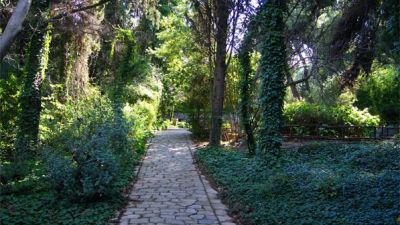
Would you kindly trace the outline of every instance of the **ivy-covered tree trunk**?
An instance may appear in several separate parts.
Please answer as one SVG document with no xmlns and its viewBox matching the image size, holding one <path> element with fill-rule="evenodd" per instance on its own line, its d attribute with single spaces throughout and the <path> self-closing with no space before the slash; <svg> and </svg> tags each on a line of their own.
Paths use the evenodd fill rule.
<svg viewBox="0 0 400 225">
<path fill-rule="evenodd" d="M 70 68 L 66 68 L 67 73 L 66 82 L 66 90 L 68 95 L 76 99 L 88 94 L 89 80 L 89 58 L 92 53 L 92 49 L 95 42 L 89 34 L 79 34 L 71 38 L 71 43 L 69 43 L 70 53 L 67 60 L 69 64 L 66 65 Z"/>
<path fill-rule="evenodd" d="M 216 6 L 216 54 L 214 76 L 213 82 L 212 99 L 212 113 L 211 117 L 210 144 L 212 146 L 216 146 L 220 145 L 221 137 L 221 131 L 223 116 L 224 90 L 225 92 L 225 80 L 227 67 L 226 62 L 226 56 L 228 24 L 229 12 L 230 9 L 229 4 L 229 0 L 216 0 L 215 4 Z"/>
<path fill-rule="evenodd" d="M 246 140 L 250 156 L 255 154 L 255 142 L 252 125 L 251 125 L 249 112 L 250 104 L 250 82 L 251 66 L 250 62 L 251 40 L 250 34 L 246 34 L 243 41 L 239 51 L 238 55 L 242 70 L 241 69 L 240 92 L 240 101 L 239 108 L 242 122 L 244 130 L 246 134 Z"/>
<path fill-rule="evenodd" d="M 70 21 L 65 24 L 66 27 L 71 36 L 66 61 L 66 91 L 69 96 L 75 99 L 87 96 L 89 93 L 90 82 L 89 71 L 89 60 L 99 42 L 99 28 L 104 17 L 104 11 L 97 12 L 95 8 L 78 12 L 76 17 L 75 17 Z M 79 7 L 79 3 L 74 1 L 70 3 L 72 7 Z M 91 5 L 97 2 L 94 0 L 86 0 L 87 4 Z"/>
<path fill-rule="evenodd" d="M 42 82 L 45 77 L 48 61 L 50 42 L 51 44 L 51 25 L 49 25 L 46 30 L 36 30 L 32 35 L 28 50 L 28 56 L 24 70 L 25 76 L 25 80 L 22 94 L 20 98 L 21 112 L 19 119 L 15 157 L 16 155 L 16 162 L 30 158 L 33 154 L 34 149 L 38 141 L 39 127 L 41 107 L 41 88 Z"/>
<path fill-rule="evenodd" d="M 285 89 L 285 78 L 288 71 L 287 60 L 284 36 L 284 31 L 285 25 L 283 19 L 284 12 L 286 7 L 286 0 L 269 0 L 264 2 L 260 9 L 260 14 L 257 20 L 259 28 L 261 53 L 260 65 L 261 69 L 261 83 L 259 100 L 261 116 L 261 121 L 258 139 L 257 148 L 258 153 L 269 163 L 273 164 L 281 157 L 281 143 L 282 141 L 281 130 L 283 122 L 283 108 Z"/>
</svg>

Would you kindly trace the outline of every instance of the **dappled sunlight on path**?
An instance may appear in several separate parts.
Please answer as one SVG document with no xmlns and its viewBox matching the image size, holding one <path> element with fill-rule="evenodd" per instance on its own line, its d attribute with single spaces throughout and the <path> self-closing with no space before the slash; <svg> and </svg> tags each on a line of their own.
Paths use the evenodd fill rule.
<svg viewBox="0 0 400 225">
<path fill-rule="evenodd" d="M 190 133 L 184 129 L 172 128 L 162 132 L 158 132 L 153 140 L 151 145 L 141 167 L 138 180 L 133 189 L 130 195 L 130 201 L 125 210 L 120 220 L 120 225 L 135 224 L 169 224 L 173 225 L 200 224 L 209 224 L 234 225 L 231 218 L 226 213 L 226 208 L 217 197 L 216 191 L 212 189 L 206 180 L 199 173 L 193 163 L 191 151 L 192 143 L 190 140 Z"/>
</svg>

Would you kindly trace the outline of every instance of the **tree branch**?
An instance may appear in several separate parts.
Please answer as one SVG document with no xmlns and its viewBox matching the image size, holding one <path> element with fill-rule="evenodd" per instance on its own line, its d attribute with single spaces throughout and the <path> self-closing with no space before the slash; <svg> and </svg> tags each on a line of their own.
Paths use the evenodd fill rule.
<svg viewBox="0 0 400 225">
<path fill-rule="evenodd" d="M 88 10 L 94 8 L 95 8 L 102 5 L 107 3 L 111 1 L 112 0 L 102 0 L 97 3 L 92 5 L 81 7 L 67 12 L 61 13 L 49 19 L 49 22 L 53 22 L 57 20 L 61 19 L 71 14 L 79 12 Z"/>
<path fill-rule="evenodd" d="M 22 29 L 22 24 L 24 21 L 29 11 L 31 4 L 31 0 L 19 0 L 15 9 L 3 33 L 0 37 L 0 62 L 2 61 L 15 39 L 17 35 Z"/>
<path fill-rule="evenodd" d="M 309 73 L 309 74 L 301 79 L 295 81 L 289 82 L 287 82 L 285 86 L 288 87 L 286 86 L 295 85 L 306 81 L 311 77 L 311 73 Z"/>
</svg>

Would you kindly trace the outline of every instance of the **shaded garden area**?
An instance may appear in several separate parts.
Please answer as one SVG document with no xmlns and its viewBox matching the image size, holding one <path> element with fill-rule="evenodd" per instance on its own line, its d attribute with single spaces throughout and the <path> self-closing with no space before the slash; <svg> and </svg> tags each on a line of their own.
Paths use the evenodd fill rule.
<svg viewBox="0 0 400 225">
<path fill-rule="evenodd" d="M 118 217 L 129 199 L 127 195 L 136 179 L 134 173 L 146 153 L 149 141 L 155 131 L 175 126 L 191 130 L 193 140 L 205 143 L 208 147 L 197 151 L 196 158 L 200 167 L 221 190 L 220 195 L 241 224 L 395 224 L 400 222 L 399 211 L 400 168 L 399 164 L 400 98 L 400 2 L 396 0 L 331 0 L 317 1 L 295 0 L 134 0 L 0 0 L 0 224 L 100 224 L 119 223 Z M 354 140 L 358 142 L 325 142 L 318 139 Z M 302 139 L 310 139 L 316 142 L 306 142 Z"/>
<path fill-rule="evenodd" d="M 399 194 L 400 182 L 399 145 L 390 143 L 376 144 L 307 144 L 300 147 L 287 149 L 280 165 L 273 169 L 258 158 L 249 157 L 245 154 L 228 149 L 206 148 L 198 150 L 196 157 L 201 168 L 220 190 L 220 195 L 225 203 L 230 206 L 230 212 L 239 217 L 243 224 L 398 224 L 400 215 Z"/>
</svg>

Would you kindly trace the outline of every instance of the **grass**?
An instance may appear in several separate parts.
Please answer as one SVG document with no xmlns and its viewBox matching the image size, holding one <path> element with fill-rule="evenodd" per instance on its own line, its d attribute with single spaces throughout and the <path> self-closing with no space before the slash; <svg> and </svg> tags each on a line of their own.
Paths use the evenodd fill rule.
<svg viewBox="0 0 400 225">
<path fill-rule="evenodd" d="M 252 224 L 260 225 L 273 224 L 400 224 L 400 145 L 386 143 L 377 145 L 352 144 L 340 145 L 314 144 L 291 149 L 287 149 L 283 165 L 279 168 L 271 168 L 267 166 L 257 157 L 249 157 L 245 154 L 228 149 L 216 148 L 204 148 L 196 152 L 196 159 L 203 171 L 208 174 L 215 184 L 222 190 L 220 194 L 224 202 L 228 204 L 231 213 L 237 215 L 245 225 Z"/>
</svg>

